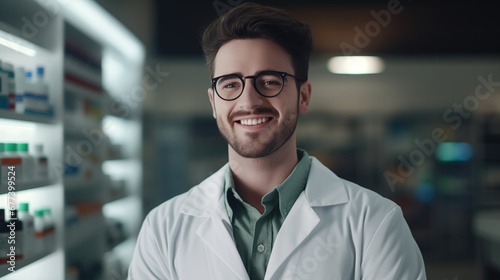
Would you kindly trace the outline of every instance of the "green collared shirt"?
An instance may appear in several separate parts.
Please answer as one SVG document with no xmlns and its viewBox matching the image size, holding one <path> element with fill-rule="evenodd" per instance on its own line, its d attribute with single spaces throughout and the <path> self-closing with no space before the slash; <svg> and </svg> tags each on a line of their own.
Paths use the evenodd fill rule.
<svg viewBox="0 0 500 280">
<path fill-rule="evenodd" d="M 265 274 L 275 239 L 281 226 L 296 200 L 300 194 L 305 188 L 311 164 L 311 159 L 305 150 L 298 149 L 297 153 L 299 161 L 292 172 L 285 181 L 270 192 L 264 195 L 261 202 L 265 209 L 264 213 L 261 215 L 259 211 L 241 199 L 235 189 L 231 171 L 229 167 L 225 175 L 224 189 L 225 191 L 225 207 L 229 218 L 232 224 L 234 237 L 238 251 L 246 268 L 248 274 L 252 280 L 263 279 Z"/>
</svg>

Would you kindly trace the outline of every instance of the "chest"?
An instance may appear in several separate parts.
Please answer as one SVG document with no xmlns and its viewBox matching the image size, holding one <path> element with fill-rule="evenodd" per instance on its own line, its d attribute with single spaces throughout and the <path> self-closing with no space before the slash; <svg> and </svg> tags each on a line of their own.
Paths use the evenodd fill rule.
<svg viewBox="0 0 500 280">
<path fill-rule="evenodd" d="M 276 237 L 275 245 L 272 250 L 266 273 L 265 279 L 273 280 L 284 279 L 360 279 L 359 267 L 361 262 L 360 245 L 358 241 L 352 238 L 353 234 L 352 229 L 341 224 L 323 219 L 300 242 L 296 241 L 297 236 L 293 229 L 287 228 L 281 230 Z M 206 225 L 198 228 L 186 228 L 180 231 L 173 242 L 172 251 L 172 265 L 175 279 L 249 279 L 245 267 L 237 250 L 231 227 L 224 226 L 218 227 L 218 231 L 207 231 Z"/>
</svg>

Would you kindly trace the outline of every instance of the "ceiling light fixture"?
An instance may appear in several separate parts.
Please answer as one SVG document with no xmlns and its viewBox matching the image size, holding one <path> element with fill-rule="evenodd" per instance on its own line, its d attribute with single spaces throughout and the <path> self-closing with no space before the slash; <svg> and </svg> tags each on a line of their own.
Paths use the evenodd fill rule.
<svg viewBox="0 0 500 280">
<path fill-rule="evenodd" d="M 19 43 L 13 38 L 4 32 L 0 31 L 0 45 L 2 45 L 18 52 L 32 57 L 35 56 L 36 52 L 35 50 L 29 47 L 23 45 Z"/>
<path fill-rule="evenodd" d="M 372 56 L 337 56 L 329 59 L 327 65 L 328 69 L 331 73 L 340 74 L 372 74 L 379 73 L 383 72 L 384 68 L 384 61 L 380 57 Z"/>
</svg>

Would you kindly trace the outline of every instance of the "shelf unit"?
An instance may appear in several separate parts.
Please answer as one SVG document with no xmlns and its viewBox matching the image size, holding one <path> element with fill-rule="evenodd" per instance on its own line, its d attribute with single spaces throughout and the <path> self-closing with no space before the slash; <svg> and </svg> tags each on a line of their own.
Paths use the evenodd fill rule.
<svg viewBox="0 0 500 280">
<path fill-rule="evenodd" d="M 84 143 L 93 150 L 84 160 L 78 177 L 65 176 L 65 195 L 66 207 L 74 209 L 90 204 L 92 209 L 88 215 L 76 214 L 77 221 L 66 227 L 69 236 L 74 233 L 75 237 L 66 241 L 66 261 L 67 271 L 79 270 L 82 278 L 101 279 L 110 272 L 106 271 L 109 258 L 120 258 L 120 265 L 115 265 L 112 271 L 120 270 L 119 275 L 126 275 L 130 260 L 117 255 L 116 249 L 137 235 L 142 221 L 141 190 L 141 132 L 140 105 L 125 103 L 134 87 L 140 83 L 142 65 L 132 61 L 100 39 L 77 24 L 67 21 L 65 25 L 65 74 L 64 91 L 67 98 L 65 102 L 65 125 L 64 136 L 69 146 L 77 150 Z M 125 110 L 126 114 L 116 113 L 116 106 Z M 130 251 L 123 255 L 130 255 L 134 252 Z M 124 73 L 122 69 L 131 70 Z"/>
<path fill-rule="evenodd" d="M 31 144 L 42 143 L 49 162 L 50 179 L 16 186 L 17 202 L 30 202 L 30 210 L 50 206 L 56 225 L 56 244 L 55 249 L 17 261 L 15 274 L 10 272 L 7 265 L 0 265 L 0 279 L 30 279 L 53 280 L 70 278 L 69 267 L 77 263 L 80 279 L 109 279 L 109 275 L 125 277 L 142 219 L 141 184 L 141 121 L 140 102 L 131 97 L 134 93 L 129 90 L 140 85 L 144 60 L 144 47 L 113 18 L 93 1 L 74 2 L 70 5 L 58 0 L 25 0 L 21 2 L 0 0 L 0 59 L 31 70 L 40 65 L 45 66 L 46 78 L 50 91 L 50 102 L 54 112 L 52 116 L 28 115 L 0 109 L 0 143 L 25 142 Z M 0 187 L 0 208 L 6 208 L 8 203 L 6 186 Z M 33 54 L 22 54 L 12 43 L 34 50 Z M 130 47 L 122 48 L 118 44 L 125 39 Z M 42 15 L 47 15 L 47 22 L 41 25 L 39 21 Z M 71 274 L 75 274 L 76 269 L 71 269 Z"/>
<path fill-rule="evenodd" d="M 64 251 L 63 247 L 64 233 L 62 222 L 63 204 L 63 185 L 61 179 L 61 171 L 63 136 L 62 117 L 62 65 L 63 59 L 62 48 L 63 36 L 62 32 L 63 20 L 61 15 L 55 15 L 46 19 L 42 28 L 31 29 L 24 27 L 26 23 L 19 19 L 24 18 L 32 24 L 33 15 L 37 13 L 42 14 L 50 13 L 45 7 L 34 1 L 25 1 L 21 3 L 3 0 L 0 3 L 0 50 L 0 60 L 14 64 L 14 66 L 32 70 L 39 66 L 45 66 L 45 79 L 49 89 L 49 101 L 53 108 L 54 114 L 50 117 L 35 115 L 22 114 L 0 108 L 0 143 L 11 142 L 16 143 L 25 142 L 30 145 L 30 151 L 34 144 L 43 144 L 48 161 L 50 175 L 49 179 L 27 184 L 21 183 L 16 186 L 16 199 L 15 203 L 28 202 L 31 212 L 36 209 L 47 207 L 51 209 L 56 228 L 56 243 L 54 249 L 35 255 L 32 251 L 30 257 L 16 261 L 15 272 L 8 271 L 10 264 L 0 264 L 0 278 L 5 279 L 33 279 L 33 275 L 51 270 L 51 279 L 63 279 L 64 263 Z M 8 196 L 6 186 L 2 185 L 0 189 L 0 208 L 8 208 Z M 15 50 L 21 47 L 29 49 L 31 53 L 25 53 Z"/>
<path fill-rule="evenodd" d="M 0 110 L 0 118 L 3 119 L 16 120 L 28 122 L 33 123 L 48 123 L 46 124 L 54 123 L 54 119 L 50 118 L 32 115 L 26 115 L 17 113 L 6 110 Z"/>
<path fill-rule="evenodd" d="M 103 89 L 102 80 L 102 63 L 103 47 L 70 23 L 65 22 L 64 29 L 64 83 L 63 87 L 65 96 L 64 109 L 65 114 L 64 126 L 65 156 L 67 160 L 65 168 L 65 230 L 67 234 L 65 245 L 66 271 L 78 271 L 79 278 L 90 279 L 98 279 L 100 272 L 100 264 L 105 251 L 106 243 L 104 216 L 102 212 L 103 180 L 102 163 L 104 159 L 102 140 L 102 119 L 104 114 L 103 101 L 106 94 Z M 101 139 L 95 142 L 92 136 L 97 132 Z M 74 163 L 70 163 L 68 159 L 72 159 Z"/>
<path fill-rule="evenodd" d="M 474 239 L 471 227 L 474 208 L 475 172 L 476 168 L 474 160 L 474 126 L 471 119 L 464 119 L 460 127 L 454 127 L 442 120 L 442 112 L 436 111 L 430 111 L 417 114 L 407 113 L 394 116 L 386 120 L 385 140 L 379 153 L 380 162 L 379 179 L 379 185 L 384 186 L 390 191 L 390 197 L 401 207 L 406 220 L 425 258 L 431 261 L 453 260 L 458 261 L 469 261 L 474 255 Z"/>
<path fill-rule="evenodd" d="M 473 228 L 478 246 L 478 252 L 485 275 L 489 279 L 495 279 L 500 272 L 500 169 L 500 111 L 497 106 L 495 110 L 483 111 L 476 115 L 474 119 L 477 129 L 476 136 L 477 140 L 476 151 L 478 155 L 477 160 L 477 170 L 476 207 L 473 220 Z"/>
<path fill-rule="evenodd" d="M 478 183 L 479 187 L 477 193 L 477 198 L 478 208 L 482 210 L 500 210 L 500 132 L 499 128 L 500 122 L 500 112 L 486 112 L 477 115 L 474 120 L 478 128 L 477 139 L 478 167 L 479 165 L 478 178 L 479 178 Z"/>
</svg>

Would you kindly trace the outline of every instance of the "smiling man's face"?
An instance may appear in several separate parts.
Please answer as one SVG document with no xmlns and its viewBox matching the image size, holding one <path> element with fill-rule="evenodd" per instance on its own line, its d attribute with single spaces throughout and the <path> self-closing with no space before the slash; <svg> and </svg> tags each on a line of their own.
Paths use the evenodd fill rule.
<svg viewBox="0 0 500 280">
<path fill-rule="evenodd" d="M 219 130 L 234 151 L 243 157 L 252 158 L 260 158 L 271 154 L 290 141 L 295 141 L 295 131 L 299 113 L 307 112 L 310 92 L 310 86 L 307 81 L 301 86 L 300 95 L 297 89 L 295 78 L 287 76 L 281 93 L 277 96 L 270 98 L 265 97 L 256 92 L 251 79 L 246 79 L 244 90 L 240 97 L 232 101 L 227 101 L 220 99 L 211 87 L 208 91 L 209 97 Z M 295 74 L 289 54 L 277 44 L 269 40 L 263 39 L 240 39 L 230 41 L 222 46 L 217 53 L 214 63 L 214 77 L 230 74 L 236 74 L 240 76 L 252 76 L 262 71 L 269 70 Z"/>
</svg>

